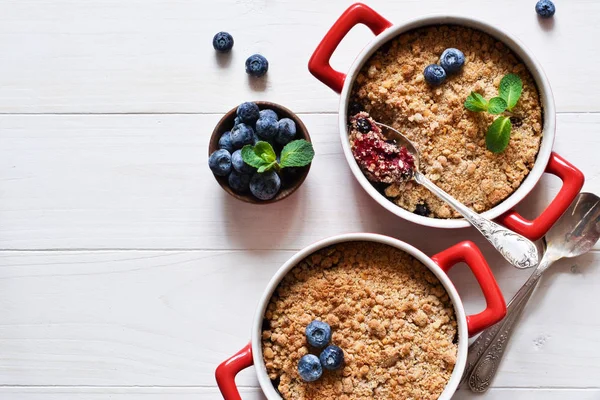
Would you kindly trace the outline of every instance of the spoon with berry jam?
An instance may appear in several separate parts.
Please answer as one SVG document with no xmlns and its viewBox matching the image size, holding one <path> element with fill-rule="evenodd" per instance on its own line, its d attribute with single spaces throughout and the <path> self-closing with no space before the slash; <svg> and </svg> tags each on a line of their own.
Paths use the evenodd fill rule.
<svg viewBox="0 0 600 400">
<path fill-rule="evenodd" d="M 503 257 L 515 267 L 523 269 L 537 266 L 539 262 L 538 250 L 534 243 L 522 236 L 510 230 L 495 223 L 472 210 L 451 196 L 426 177 L 419 169 L 419 152 L 410 140 L 393 128 L 378 122 L 374 123 L 386 131 L 385 137 L 393 142 L 400 152 L 405 151 L 412 156 L 411 169 L 412 176 L 415 181 L 429 190 L 452 207 L 483 234 L 486 239 L 501 253 Z"/>
</svg>

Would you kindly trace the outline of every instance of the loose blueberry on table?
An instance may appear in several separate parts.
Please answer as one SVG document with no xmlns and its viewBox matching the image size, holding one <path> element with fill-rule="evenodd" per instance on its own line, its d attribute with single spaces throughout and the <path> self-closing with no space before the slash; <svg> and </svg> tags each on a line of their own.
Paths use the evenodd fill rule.
<svg viewBox="0 0 600 400">
<path fill-rule="evenodd" d="M 218 51 L 223 53 L 228 52 L 233 48 L 234 42 L 233 37 L 229 33 L 225 32 L 218 32 L 213 38 L 213 45 L 214 49 Z"/>
<path fill-rule="evenodd" d="M 259 54 L 255 54 L 246 59 L 245 65 L 246 73 L 252 76 L 257 77 L 261 77 L 266 74 L 268 70 L 269 64 L 266 58 Z"/>
<path fill-rule="evenodd" d="M 553 2 L 549 0 L 541 0 L 536 3 L 536 4 L 535 8 L 536 12 L 540 17 L 545 18 L 550 18 L 554 15 L 556 10 Z"/>
</svg>

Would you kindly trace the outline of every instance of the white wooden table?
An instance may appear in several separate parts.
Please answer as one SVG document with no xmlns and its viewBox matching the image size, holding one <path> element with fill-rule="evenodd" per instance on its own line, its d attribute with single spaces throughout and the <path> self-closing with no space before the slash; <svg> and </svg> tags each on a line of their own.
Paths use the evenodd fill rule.
<svg viewBox="0 0 600 400">
<path fill-rule="evenodd" d="M 476 241 L 487 257 L 508 300 L 530 273 L 510 268 L 473 230 L 439 231 L 421 228 L 392 216 L 368 197 L 353 179 L 341 152 L 336 125 L 337 95 L 307 73 L 307 60 L 328 27 L 351 2 L 339 0 L 1 0 L 0 13 L 0 399 L 23 400 L 219 399 L 213 369 L 247 342 L 255 304 L 271 275 L 293 252 L 318 239 L 349 231 L 374 231 L 404 239 L 432 254 L 464 238 Z M 555 150 L 582 169 L 587 178 L 584 190 L 600 193 L 600 44 L 600 2 L 593 0 L 556 0 L 558 11 L 551 25 L 540 25 L 533 9 L 536 0 L 394 0 L 368 3 L 390 20 L 398 22 L 427 13 L 451 13 L 481 18 L 514 34 L 530 47 L 545 67 L 554 89 L 559 116 Z M 578 259 L 559 263 L 544 279 L 525 314 L 487 399 L 600 400 L 600 315 L 598 299 L 600 252 L 593 252 Z M 221 115 L 240 102 L 256 98 L 278 102 L 298 112 L 310 130 L 318 154 L 304 187 L 284 202 L 264 207 L 242 204 L 221 191 L 206 166 L 208 137 Z M 519 208 L 531 217 L 547 204 L 559 187 L 557 179 L 546 176 Z M 335 55 L 334 65 L 344 70 L 371 36 L 365 27 L 356 28 Z M 451 273 L 469 311 L 478 311 L 484 304 L 472 276 L 458 268 Z M 271 69 L 262 84 L 251 84 L 244 72 L 244 59 L 257 51 L 267 56 Z M 236 43 L 231 58 L 218 59 L 211 47 L 212 36 L 221 29 L 233 33 Z M 237 377 L 246 399 L 262 399 L 252 368 Z M 459 391 L 455 399 L 483 398 Z"/>
</svg>

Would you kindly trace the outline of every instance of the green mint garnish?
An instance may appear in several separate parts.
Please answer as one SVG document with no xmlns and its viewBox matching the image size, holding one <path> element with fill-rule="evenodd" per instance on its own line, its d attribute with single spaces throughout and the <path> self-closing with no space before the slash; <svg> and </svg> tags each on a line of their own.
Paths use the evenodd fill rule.
<svg viewBox="0 0 600 400">
<path fill-rule="evenodd" d="M 523 84 L 521 79 L 518 75 L 514 74 L 508 74 L 502 78 L 499 88 L 499 95 L 506 101 L 508 111 L 512 110 L 517 103 L 520 97 L 522 92 Z"/>
<path fill-rule="evenodd" d="M 242 158 L 245 163 L 256 168 L 258 173 L 262 173 L 274 169 L 279 170 L 286 167 L 300 167 L 308 165 L 312 160 L 315 154 L 312 144 L 303 139 L 290 142 L 283 148 L 281 153 L 280 162 L 278 162 L 276 154 L 272 146 L 268 142 L 260 141 L 253 146 L 249 145 L 244 146 L 242 150 Z"/>
<path fill-rule="evenodd" d="M 491 98 L 489 101 L 479 94 L 472 91 L 465 101 L 464 107 L 469 110 L 475 112 L 487 112 L 493 115 L 504 114 L 494 120 L 488 129 L 486 137 L 486 145 L 487 149 L 495 153 L 499 153 L 505 150 L 509 142 L 512 125 L 509 116 L 515 116 L 510 112 L 515 107 L 522 93 L 523 85 L 521 78 L 515 74 L 508 74 L 502 78 L 499 87 L 499 96 Z"/>
<path fill-rule="evenodd" d="M 505 150 L 509 142 L 511 129 L 512 125 L 509 117 L 504 116 L 500 116 L 495 119 L 488 129 L 486 137 L 486 147 L 491 151 L 495 153 L 499 153 Z"/>
<path fill-rule="evenodd" d="M 242 149 L 242 158 L 245 163 L 253 167 L 258 168 L 270 166 L 275 162 L 276 164 L 276 154 L 271 145 L 268 142 L 258 141 L 255 146 L 247 145 Z"/>
<path fill-rule="evenodd" d="M 314 156 L 314 150 L 312 144 L 302 138 L 301 140 L 296 140 L 289 143 L 282 149 L 280 160 L 280 165 L 282 168 L 287 167 L 302 167 L 308 165 L 312 160 Z"/>
<path fill-rule="evenodd" d="M 472 92 L 467 98 L 464 104 L 465 108 L 471 111 L 477 112 L 486 111 L 488 110 L 488 103 L 486 99 L 478 93 Z"/>
<path fill-rule="evenodd" d="M 507 109 L 507 103 L 503 98 L 499 97 L 495 97 L 489 100 L 488 111 L 491 114 L 495 115 L 499 114 L 503 112 Z"/>
</svg>

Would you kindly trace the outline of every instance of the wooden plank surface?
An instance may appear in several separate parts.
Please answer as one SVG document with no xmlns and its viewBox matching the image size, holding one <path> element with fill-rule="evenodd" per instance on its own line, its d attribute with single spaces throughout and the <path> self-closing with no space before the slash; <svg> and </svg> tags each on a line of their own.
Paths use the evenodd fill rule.
<svg viewBox="0 0 600 400">
<path fill-rule="evenodd" d="M 0 385 L 68 386 L 212 386 L 216 366 L 248 342 L 255 306 L 270 278 L 293 251 L 102 251 L 0 252 Z M 600 309 L 584 305 L 596 304 L 595 288 L 600 284 L 600 252 L 593 252 L 574 261 L 561 262 L 551 271 L 534 297 L 510 345 L 494 387 L 519 387 L 600 388 L 600 348 L 597 343 L 600 326 Z M 479 312 L 485 305 L 469 269 L 458 266 L 450 273 L 469 313 Z M 490 263 L 505 295 L 510 298 L 527 277 L 527 272 L 508 267 L 492 256 Z M 238 382 L 244 386 L 257 386 L 254 370 L 250 368 L 239 375 Z"/>
<path fill-rule="evenodd" d="M 394 217 L 368 197 L 354 179 L 341 152 L 336 124 L 339 96 L 312 77 L 306 67 L 308 58 L 331 24 L 351 2 L 340 0 L 223 0 L 215 3 L 207 0 L 4 0 L 0 5 L 0 351 L 0 400 L 159 400 L 220 399 L 213 377 L 215 366 L 247 342 L 254 307 L 270 277 L 297 249 L 326 236 L 352 231 L 373 231 L 401 238 L 432 254 L 458 241 L 470 238 L 481 246 L 507 299 L 517 291 L 530 272 L 512 269 L 473 230 L 432 231 Z M 428 13 L 466 15 L 486 21 L 518 37 L 543 64 L 552 85 L 559 114 L 555 150 L 586 172 L 585 190 L 600 193 L 599 129 L 600 125 L 600 76 L 597 72 L 600 2 L 592 0 L 555 0 L 558 12 L 552 21 L 539 21 L 532 9 L 536 1 L 498 0 L 371 0 L 368 4 L 396 24 Z M 484 397 L 460 390 L 453 399 L 600 400 L 600 309 L 595 307 L 600 275 L 600 245 L 595 251 L 578 259 L 562 261 L 543 279 L 513 338 L 493 388 Z M 239 102 L 253 99 L 276 101 L 300 113 L 315 142 L 317 157 L 305 185 L 288 200 L 264 208 L 242 204 L 222 192 L 206 168 L 208 136 L 221 115 Z M 334 67 L 344 72 L 373 34 L 361 25 L 350 32 L 331 59 Z M 485 306 L 476 283 L 466 268 L 457 267 L 450 272 L 468 312 L 477 312 Z M 531 218 L 546 205 L 559 188 L 559 180 L 545 175 L 533 192 L 518 208 Z M 265 80 L 250 80 L 242 69 L 246 56 L 258 52 L 268 57 L 271 67 Z M 231 56 L 216 56 L 210 46 L 213 34 L 223 29 L 233 33 L 236 43 Z M 252 367 L 238 376 L 244 400 L 263 400 Z"/>
<path fill-rule="evenodd" d="M 284 104 L 297 111 L 308 112 L 336 111 L 339 97 L 311 76 L 306 67 L 308 59 L 325 33 L 350 2 L 343 0 L 328 1 L 314 0 L 222 0 L 217 3 L 197 0 L 89 0 L 4 0 L 1 7 L 0 40 L 0 113 L 28 113 L 223 112 L 246 99 L 266 99 Z M 484 20 L 515 35 L 529 47 L 545 68 L 553 87 L 559 111 L 600 111 L 600 99 L 591 88 L 599 88 L 600 82 L 596 59 L 600 29 L 592 16 L 600 13 L 600 2 L 589 0 L 558 1 L 558 11 L 552 22 L 540 23 L 533 9 L 535 1 L 505 0 L 499 5 L 498 0 L 431 0 L 424 2 L 412 0 L 396 1 L 373 0 L 368 3 L 390 20 L 399 23 L 426 14 L 438 13 L 464 15 Z M 345 72 L 358 52 L 373 36 L 366 28 L 360 27 L 351 33 L 332 60 L 335 67 Z M 262 53 L 271 61 L 267 80 L 250 81 L 244 72 L 244 59 L 256 52 Z M 235 37 L 235 47 L 231 57 L 216 57 L 211 46 L 212 35 L 221 30 L 229 30 Z"/>
<path fill-rule="evenodd" d="M 460 239 L 471 239 L 489 248 L 474 230 L 462 229 L 449 235 L 437 230 L 435 240 L 431 240 L 430 229 L 418 226 L 395 217 L 367 196 L 351 174 L 341 150 L 335 115 L 302 115 L 315 142 L 316 158 L 307 180 L 297 193 L 282 202 L 264 207 L 239 202 L 220 189 L 206 166 L 208 137 L 220 115 L 0 116 L 0 245 L 0 249 L 78 249 L 85 248 L 186 249 L 298 249 L 320 238 L 349 231 L 373 231 L 403 238 L 428 251 L 436 251 Z M 587 172 L 586 190 L 600 192 L 600 159 L 588 152 L 600 145 L 597 127 L 600 122 L 600 114 L 566 114 L 559 116 L 555 150 Z M 530 217 L 544 208 L 558 189 L 560 180 L 551 176 L 544 176 L 538 186 L 520 207 Z M 260 224 L 260 234 L 255 233 Z"/>
<path fill-rule="evenodd" d="M 0 391 L 0 395 L 13 400 L 148 400 L 212 400 L 221 398 L 217 389 L 213 388 L 81 388 L 44 387 L 40 388 L 2 387 Z M 484 398 L 488 400 L 505 400 L 509 398 L 515 400 L 597 400 L 600 396 L 600 389 L 568 389 L 560 390 L 538 389 L 492 389 L 484 396 L 464 391 L 459 391 L 452 400 L 467 400 Z M 242 388 L 240 392 L 244 400 L 266 400 L 258 388 Z"/>
</svg>

